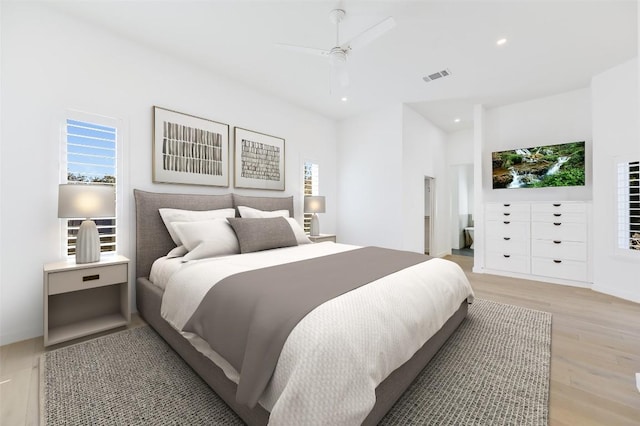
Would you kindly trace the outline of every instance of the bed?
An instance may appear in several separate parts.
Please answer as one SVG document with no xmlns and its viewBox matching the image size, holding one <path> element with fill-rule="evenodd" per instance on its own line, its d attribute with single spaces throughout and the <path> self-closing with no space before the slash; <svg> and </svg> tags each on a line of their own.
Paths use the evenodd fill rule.
<svg viewBox="0 0 640 426">
<path fill-rule="evenodd" d="M 235 412 L 249 425 L 284 424 L 291 422 L 291 417 L 281 415 L 297 397 L 294 391 L 285 390 L 271 391 L 271 386 L 257 405 L 238 402 L 238 386 L 236 378 L 230 378 L 229 367 L 220 362 L 214 362 L 210 352 L 186 338 L 188 334 L 175 328 L 171 319 L 167 320 L 166 307 L 163 318 L 163 297 L 171 291 L 171 287 L 163 288 L 149 279 L 154 262 L 167 254 L 175 245 L 159 213 L 159 209 L 164 208 L 204 211 L 246 206 L 263 211 L 287 210 L 293 218 L 293 197 L 249 197 L 236 194 L 208 195 L 165 194 L 134 190 L 136 206 L 136 296 L 138 312 Z M 473 294 L 463 273 L 454 269 L 454 273 L 460 275 L 465 287 L 463 298 L 458 294 L 454 307 L 448 310 L 443 324 L 400 365 L 384 375 L 375 386 L 375 395 L 365 413 L 357 422 L 344 418 L 338 420 L 317 421 L 321 424 L 333 423 L 374 425 L 378 423 L 466 316 L 468 303 L 472 300 Z M 333 254 L 336 250 L 355 254 L 358 249 L 328 242 L 298 248 L 291 247 L 287 253 L 294 253 L 293 258 L 297 258 L 299 251 L 313 252 L 303 258 Z M 268 252 L 234 255 L 243 256 L 240 260 L 250 259 L 253 254 L 256 258 L 279 257 L 286 249 L 275 249 L 272 254 Z M 172 274 L 168 282 L 175 287 L 180 274 L 189 278 L 189 271 Z M 279 377 L 285 361 L 280 359 L 273 375 L 275 381 Z M 435 263 L 421 262 L 417 267 L 445 262 L 440 259 L 434 259 Z M 289 338 L 283 349 L 283 358 L 291 359 L 285 352 L 290 346 Z M 371 285 L 366 285 L 350 293 L 353 298 L 356 291 L 367 291 Z M 190 267 L 194 270 L 207 266 L 198 264 Z M 310 389 L 309 393 L 313 399 L 314 392 Z M 275 391 L 276 397 L 268 396 Z M 344 294 L 335 299 L 345 298 Z M 308 382 L 301 382 L 306 387 Z M 274 410 L 272 416 L 269 410 Z"/>
</svg>

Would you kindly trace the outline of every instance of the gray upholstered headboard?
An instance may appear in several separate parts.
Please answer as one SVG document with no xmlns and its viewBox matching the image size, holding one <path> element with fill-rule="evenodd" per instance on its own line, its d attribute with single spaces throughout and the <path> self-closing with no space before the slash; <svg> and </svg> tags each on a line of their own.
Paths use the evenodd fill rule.
<svg viewBox="0 0 640 426">
<path fill-rule="evenodd" d="M 267 211 L 280 210 L 289 210 L 291 217 L 294 217 L 293 204 L 293 197 L 253 197 L 234 194 L 214 195 L 203 195 L 160 193 L 148 192 L 134 189 L 134 195 L 136 207 L 136 277 L 148 277 L 153 263 L 158 258 L 165 255 L 175 246 L 163 222 L 158 210 L 162 208 L 174 208 L 190 210 L 209 210 L 245 206 Z"/>
</svg>

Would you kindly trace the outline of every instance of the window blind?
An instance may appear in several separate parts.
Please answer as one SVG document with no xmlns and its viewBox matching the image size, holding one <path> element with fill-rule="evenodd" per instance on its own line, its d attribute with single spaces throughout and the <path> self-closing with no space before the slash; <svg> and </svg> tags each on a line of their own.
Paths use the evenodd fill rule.
<svg viewBox="0 0 640 426">
<path fill-rule="evenodd" d="M 304 162 L 304 178 L 303 187 L 305 196 L 310 195 L 319 195 L 319 165 L 315 163 L 311 162 Z M 312 214 L 304 214 L 304 230 L 307 234 L 310 233 L 310 226 L 311 222 Z"/>
<path fill-rule="evenodd" d="M 640 251 L 640 161 L 628 162 L 618 163 L 617 174 L 618 224 L 618 232 L 617 245 L 619 249 L 632 250 L 636 250 Z"/>
<path fill-rule="evenodd" d="M 96 183 L 115 186 L 117 173 L 116 166 L 116 154 L 117 128 L 73 119 L 67 119 L 65 125 L 66 175 L 67 182 Z M 111 218 L 97 218 L 93 219 L 97 226 L 100 239 L 101 252 L 114 252 L 116 248 L 116 217 Z M 66 246 L 68 255 L 75 255 L 75 247 L 78 230 L 80 225 L 85 218 L 67 220 Z"/>
</svg>

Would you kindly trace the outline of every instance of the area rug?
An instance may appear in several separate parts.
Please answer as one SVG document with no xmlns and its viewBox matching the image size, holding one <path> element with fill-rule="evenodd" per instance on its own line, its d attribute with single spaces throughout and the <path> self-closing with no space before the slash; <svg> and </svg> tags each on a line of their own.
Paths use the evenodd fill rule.
<svg viewBox="0 0 640 426">
<path fill-rule="evenodd" d="M 382 425 L 547 425 L 548 415 L 549 377 L 551 330 L 551 314 L 484 300 L 478 299 L 470 306 L 468 316 L 382 421 Z M 142 326 L 45 353 L 41 362 L 41 417 L 43 425 L 244 425 L 242 421 L 181 359 L 149 326 Z"/>
</svg>

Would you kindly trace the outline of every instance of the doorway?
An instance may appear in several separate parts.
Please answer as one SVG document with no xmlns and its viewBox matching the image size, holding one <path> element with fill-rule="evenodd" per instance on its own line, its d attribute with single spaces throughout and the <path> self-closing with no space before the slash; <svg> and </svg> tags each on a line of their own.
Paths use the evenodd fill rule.
<svg viewBox="0 0 640 426">
<path fill-rule="evenodd" d="M 435 252 L 434 242 L 435 216 L 434 214 L 435 210 L 435 178 L 431 177 L 425 176 L 424 181 L 424 253 L 428 255 Z"/>
<path fill-rule="evenodd" d="M 450 166 L 449 172 L 451 211 L 451 246 L 453 254 L 469 256 L 473 256 L 474 219 L 473 215 L 474 209 L 474 174 L 473 164 L 459 164 Z"/>
</svg>

